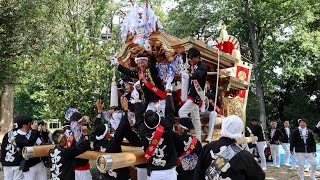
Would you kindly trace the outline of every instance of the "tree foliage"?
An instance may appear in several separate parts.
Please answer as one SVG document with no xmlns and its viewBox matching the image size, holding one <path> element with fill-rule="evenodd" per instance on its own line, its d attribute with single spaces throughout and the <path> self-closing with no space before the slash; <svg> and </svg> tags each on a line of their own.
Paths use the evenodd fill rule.
<svg viewBox="0 0 320 180">
<path fill-rule="evenodd" d="M 16 89 L 15 104 L 17 105 L 15 109 L 15 114 L 31 114 L 38 118 L 55 118 L 64 119 L 64 114 L 68 107 L 74 107 L 80 110 L 84 114 L 93 115 L 95 111 L 95 100 L 99 98 L 104 99 L 106 104 L 108 104 L 112 73 L 113 72 L 108 60 L 120 46 L 119 25 L 113 23 L 111 17 L 119 6 L 108 1 L 108 9 L 104 1 L 98 1 L 84 0 L 82 1 L 68 1 L 61 7 L 60 16 L 51 23 L 61 22 L 62 23 L 53 30 L 60 33 L 52 37 L 57 39 L 52 43 L 47 43 L 37 56 L 30 57 L 30 56 L 21 57 L 21 62 L 19 66 L 22 76 Z M 107 39 L 101 39 L 100 32 L 103 26 L 107 26 L 112 33 L 112 37 Z"/>
</svg>

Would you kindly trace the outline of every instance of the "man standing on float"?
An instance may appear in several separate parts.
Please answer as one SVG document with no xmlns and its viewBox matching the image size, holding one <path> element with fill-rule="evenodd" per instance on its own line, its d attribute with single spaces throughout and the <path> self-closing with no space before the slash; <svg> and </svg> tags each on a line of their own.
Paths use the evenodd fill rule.
<svg viewBox="0 0 320 180">
<path fill-rule="evenodd" d="M 164 106 L 166 95 L 164 84 L 164 83 L 160 77 L 159 77 L 157 68 L 156 67 L 156 60 L 154 56 L 150 56 L 150 65 L 148 62 L 149 58 L 147 56 L 143 55 L 139 55 L 137 56 L 139 57 L 135 58 L 135 62 L 138 66 L 139 70 L 127 68 L 122 65 L 119 64 L 117 58 L 113 58 L 112 60 L 112 64 L 117 65 L 119 71 L 128 76 L 131 78 L 139 78 L 144 94 L 145 99 L 145 103 L 147 106 L 147 110 L 151 110 L 155 112 L 157 110 L 156 105 L 157 103 L 162 102 L 164 109 Z"/>
<path fill-rule="evenodd" d="M 204 99 L 204 89 L 207 77 L 207 67 L 203 61 L 200 58 L 201 55 L 199 50 L 195 48 L 190 48 L 188 51 L 188 57 L 190 65 L 191 65 L 190 74 L 186 73 L 182 73 L 182 78 L 187 79 L 189 79 L 188 95 L 188 99 L 180 109 L 179 112 L 179 117 L 182 118 L 189 118 L 188 114 L 191 114 L 191 118 L 196 134 L 197 139 L 201 142 L 201 124 L 199 111 L 199 107 L 201 107 L 202 102 Z"/>
</svg>

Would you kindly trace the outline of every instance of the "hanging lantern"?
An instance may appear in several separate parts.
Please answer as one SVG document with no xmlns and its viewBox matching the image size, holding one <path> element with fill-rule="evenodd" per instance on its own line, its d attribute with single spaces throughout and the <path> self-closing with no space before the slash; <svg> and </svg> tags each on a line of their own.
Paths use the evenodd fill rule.
<svg viewBox="0 0 320 180">
<path fill-rule="evenodd" d="M 113 75 L 111 87 L 110 103 L 110 107 L 114 107 L 118 106 L 118 92 L 116 79 L 115 72 L 115 66 L 113 69 Z"/>
</svg>

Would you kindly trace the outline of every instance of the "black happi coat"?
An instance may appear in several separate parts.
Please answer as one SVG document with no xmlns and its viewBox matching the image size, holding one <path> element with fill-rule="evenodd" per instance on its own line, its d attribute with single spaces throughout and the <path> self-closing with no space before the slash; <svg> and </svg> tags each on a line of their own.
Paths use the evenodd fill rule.
<svg viewBox="0 0 320 180">
<path fill-rule="evenodd" d="M 254 159 L 253 155 L 248 152 L 249 151 L 242 150 L 229 161 L 230 167 L 226 172 L 222 172 L 220 175 L 223 179 L 228 177 L 233 180 L 265 180 L 265 174 L 258 163 Z M 214 141 L 204 146 L 201 152 L 194 174 L 194 179 L 201 180 L 205 179 L 206 175 L 206 171 L 213 159 L 211 155 L 210 151 L 215 154 L 220 152 L 220 148 L 223 146 L 227 146 L 235 142 L 234 140 L 226 137 L 221 137 L 218 141 Z"/>
<path fill-rule="evenodd" d="M 175 133 L 175 145 L 177 152 L 178 157 L 180 157 L 185 151 L 189 149 L 190 146 L 191 145 L 186 142 L 191 141 L 192 144 L 192 138 L 193 138 L 190 132 L 185 131 L 182 135 Z M 194 170 L 184 171 L 181 165 L 177 167 L 176 168 L 176 169 L 178 173 L 177 179 L 180 180 L 193 180 L 193 176 Z M 194 153 L 199 157 L 202 147 L 201 143 L 197 139 L 197 143 L 193 152 Z"/>
<path fill-rule="evenodd" d="M 315 140 L 313 134 L 310 129 L 307 129 L 308 137 L 305 145 L 303 138 L 301 137 L 299 128 L 293 131 L 292 136 L 290 143 L 290 151 L 294 151 L 292 150 L 295 149 L 295 152 L 302 153 L 309 153 L 316 152 L 316 145 Z"/>
<path fill-rule="evenodd" d="M 1 160 L 2 166 L 19 166 L 21 161 L 23 160 L 22 156 L 21 155 L 21 149 L 17 147 L 15 140 L 15 136 L 17 135 L 17 129 L 13 129 L 8 132 L 5 135 L 2 141 L 1 148 Z"/>
<path fill-rule="evenodd" d="M 156 60 L 154 56 L 151 56 L 150 59 L 150 63 L 144 74 L 146 79 L 150 82 L 151 82 L 151 80 L 148 73 L 149 72 L 153 82 L 156 87 L 163 91 L 165 91 L 165 88 L 162 80 L 158 74 L 158 71 L 156 67 Z M 144 94 L 146 104 L 148 104 L 151 102 L 155 102 L 159 100 L 162 100 L 162 98 L 157 95 L 151 90 L 141 81 L 140 81 Z M 130 77 L 139 78 L 140 71 L 136 69 L 133 70 L 125 67 L 121 65 L 119 65 L 118 68 L 119 71 L 126 75 Z"/>
<path fill-rule="evenodd" d="M 190 73 L 189 79 L 189 83 L 188 96 L 192 98 L 193 99 L 195 104 L 199 104 L 201 99 L 196 90 L 193 82 L 191 81 L 193 80 L 197 80 L 199 84 L 203 91 L 204 89 L 207 77 L 207 67 L 203 61 L 201 60 L 196 64 L 198 65 L 194 65 L 194 69 L 195 68 L 193 73 Z M 191 70 L 190 68 L 190 72 L 192 72 Z"/>
<path fill-rule="evenodd" d="M 53 150 L 52 148 L 49 152 L 49 156 L 48 159 L 51 172 L 51 178 L 53 179 L 58 178 L 62 180 L 71 180 L 75 179 L 75 172 L 73 168 L 72 167 L 74 158 L 79 155 L 88 150 L 90 150 L 90 142 L 88 141 L 82 141 L 80 140 L 76 145 L 75 147 L 69 148 L 65 148 L 59 145 L 56 145 Z"/>
<path fill-rule="evenodd" d="M 271 134 L 272 130 L 271 128 L 268 134 L 268 138 L 270 142 L 270 144 L 279 144 L 277 145 L 281 144 L 276 142 L 276 141 L 280 141 L 281 143 L 283 136 L 282 132 L 278 129 L 275 129 L 275 131 L 273 137 L 271 137 Z"/>
<path fill-rule="evenodd" d="M 160 124 L 164 127 L 164 131 L 156 150 L 158 153 L 154 152 L 154 153 L 146 165 L 148 171 L 148 175 L 152 171 L 160 170 L 164 170 L 174 168 L 177 164 L 177 156 L 176 149 L 174 143 L 174 134 L 173 130 L 174 120 L 174 112 L 173 99 L 171 95 L 166 97 L 165 118 L 162 117 Z M 142 141 L 144 147 L 144 151 L 146 151 L 149 145 L 149 141 L 148 138 L 151 139 L 155 129 L 148 129 L 144 123 L 144 105 L 141 103 L 136 103 L 135 108 L 136 126 L 138 130 L 138 133 Z"/>
<path fill-rule="evenodd" d="M 257 125 L 252 125 L 252 128 L 251 129 L 253 134 L 258 137 L 258 141 L 257 142 L 265 141 L 265 138 L 263 128 L 261 124 L 259 123 L 255 124 Z"/>
<path fill-rule="evenodd" d="M 282 127 L 280 131 L 281 131 L 283 135 L 282 142 L 283 143 L 290 143 L 290 141 L 292 133 L 290 127 L 289 130 L 289 135 L 287 132 L 285 128 L 283 126 L 283 129 Z"/>
<path fill-rule="evenodd" d="M 104 139 L 100 140 L 96 140 L 94 143 L 94 150 L 96 151 L 112 153 L 118 153 L 122 152 L 121 148 L 121 144 L 123 140 L 124 136 L 131 144 L 131 145 L 138 146 L 142 146 L 142 144 L 139 138 L 136 133 L 132 131 L 128 121 L 128 111 L 124 110 L 122 114 L 122 118 L 120 123 L 119 126 L 115 132 L 114 137 L 113 137 L 109 140 Z M 121 168 L 113 170 L 112 171 L 114 172 L 107 172 L 105 175 L 104 179 L 110 180 L 113 179 L 122 180 L 126 180 L 130 179 L 130 174 L 129 170 L 126 166 L 125 168 Z M 99 124 L 102 124 L 101 119 L 102 118 L 97 118 L 95 122 L 95 123 L 96 128 Z M 116 173 L 116 177 L 110 175 L 114 174 L 112 173 Z"/>
<path fill-rule="evenodd" d="M 131 98 L 132 100 L 131 96 L 131 92 L 127 92 L 127 91 L 123 94 L 123 98 L 124 96 L 128 101 L 129 110 L 132 112 L 134 112 L 134 104 L 131 103 Z M 118 101 L 118 106 L 113 109 L 115 110 L 123 110 L 123 108 L 121 104 L 121 99 L 119 96 Z"/>
<path fill-rule="evenodd" d="M 40 136 L 40 132 L 37 130 L 31 130 L 29 139 L 28 137 L 27 139 L 28 134 L 19 130 L 17 132 L 16 139 L 16 143 L 19 149 L 21 150 L 26 146 L 34 146 L 37 140 Z M 38 157 L 34 158 L 31 158 L 27 160 L 23 160 L 23 157 L 19 167 L 25 172 L 29 171 L 29 168 L 34 166 L 41 162 L 41 159 Z"/>
</svg>

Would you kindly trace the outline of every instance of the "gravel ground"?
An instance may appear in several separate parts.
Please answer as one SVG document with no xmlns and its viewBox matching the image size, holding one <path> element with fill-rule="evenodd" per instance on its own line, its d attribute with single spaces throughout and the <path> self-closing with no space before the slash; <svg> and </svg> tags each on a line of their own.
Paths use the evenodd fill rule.
<svg viewBox="0 0 320 180">
<path fill-rule="evenodd" d="M 289 170 L 290 167 L 282 166 L 279 168 L 272 167 L 268 165 L 267 168 L 266 175 L 266 179 L 269 180 L 299 180 L 299 179 L 298 175 L 297 170 Z M 310 179 L 310 177 L 308 172 L 305 172 L 305 179 L 308 180 Z M 320 174 L 320 173 L 319 169 L 316 174 Z"/>
</svg>

